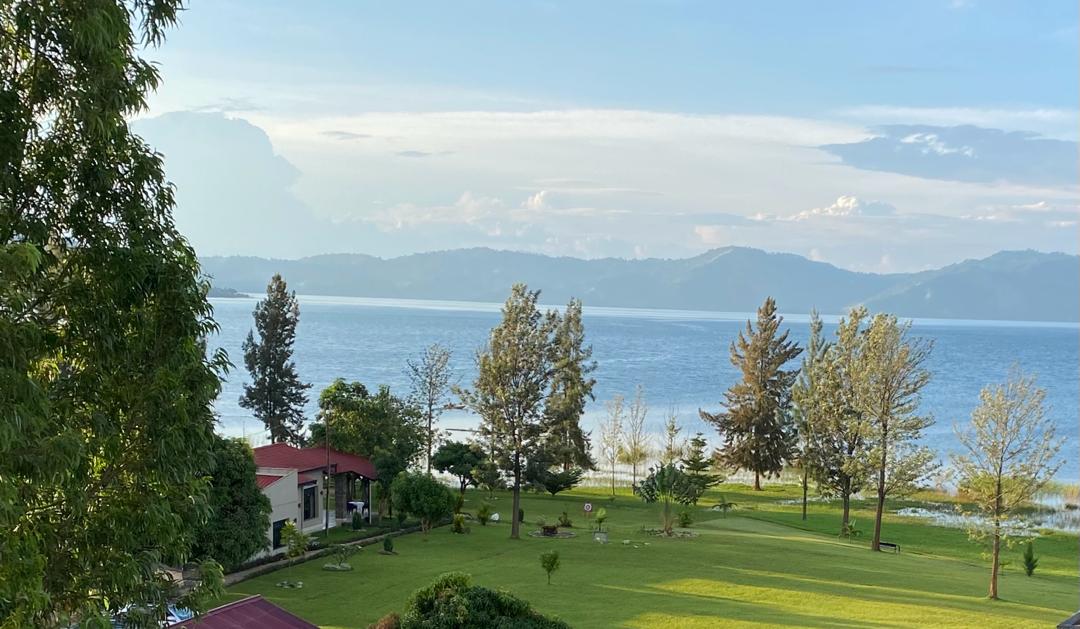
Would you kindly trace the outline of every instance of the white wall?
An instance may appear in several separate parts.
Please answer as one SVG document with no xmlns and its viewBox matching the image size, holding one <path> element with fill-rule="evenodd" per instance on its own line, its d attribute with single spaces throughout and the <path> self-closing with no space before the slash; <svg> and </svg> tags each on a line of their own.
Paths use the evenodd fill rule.
<svg viewBox="0 0 1080 629">
<path fill-rule="evenodd" d="M 258 468 L 257 473 L 266 474 L 281 475 L 282 477 L 270 485 L 262 489 L 263 493 L 267 496 L 271 504 L 270 527 L 266 532 L 268 543 L 272 544 L 273 528 L 273 523 L 279 520 L 297 521 L 300 513 L 297 507 L 298 503 L 297 472 L 293 469 L 275 468 Z M 271 547 L 269 551 L 261 553 L 257 556 L 263 556 L 282 553 L 286 549 L 280 548 L 275 550 Z"/>
</svg>

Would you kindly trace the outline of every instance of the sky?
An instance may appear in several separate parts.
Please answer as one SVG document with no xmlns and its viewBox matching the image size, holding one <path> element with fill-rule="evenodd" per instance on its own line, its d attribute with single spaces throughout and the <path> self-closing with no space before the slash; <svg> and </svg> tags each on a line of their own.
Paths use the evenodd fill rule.
<svg viewBox="0 0 1080 629">
<path fill-rule="evenodd" d="M 478 246 L 582 257 L 685 257 L 730 244 L 794 253 L 856 271 L 893 272 L 932 268 L 1010 248 L 1077 253 L 1080 200 L 1078 178 L 1078 6 L 1073 0 L 1026 2 L 939 0 L 904 2 L 518 1 L 407 2 L 192 0 L 163 46 L 145 53 L 159 65 L 164 82 L 134 126 L 165 158 L 167 172 L 177 186 L 177 222 L 200 254 L 290 258 L 342 251 L 388 257 L 418 252 Z"/>
</svg>

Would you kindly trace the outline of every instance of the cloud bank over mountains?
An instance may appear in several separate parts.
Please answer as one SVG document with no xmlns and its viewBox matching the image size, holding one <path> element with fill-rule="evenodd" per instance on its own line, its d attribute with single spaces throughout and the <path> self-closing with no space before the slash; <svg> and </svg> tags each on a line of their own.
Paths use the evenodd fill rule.
<svg viewBox="0 0 1080 629">
<path fill-rule="evenodd" d="M 134 122 L 135 129 L 165 155 L 167 173 L 178 186 L 177 222 L 202 255 L 238 254 L 290 258 L 329 252 L 354 252 L 388 256 L 440 249 L 481 246 L 584 257 L 687 257 L 718 246 L 737 245 L 792 252 L 854 270 L 892 272 L 930 268 L 1004 249 L 1029 248 L 1075 252 L 1078 205 L 1076 142 L 1029 133 L 971 126 L 903 125 L 865 126 L 857 122 L 776 116 L 698 115 L 646 111 L 582 109 L 541 111 L 389 112 L 326 117 L 286 117 L 263 111 L 174 112 Z"/>
</svg>

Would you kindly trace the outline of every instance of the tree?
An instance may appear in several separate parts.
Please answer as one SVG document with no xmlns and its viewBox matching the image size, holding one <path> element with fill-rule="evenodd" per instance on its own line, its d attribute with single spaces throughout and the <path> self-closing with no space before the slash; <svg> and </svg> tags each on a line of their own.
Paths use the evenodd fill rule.
<svg viewBox="0 0 1080 629">
<path fill-rule="evenodd" d="M 640 486 L 638 492 L 644 501 L 648 503 L 660 502 L 662 506 L 662 530 L 667 535 L 671 535 L 675 520 L 672 510 L 672 504 L 690 505 L 694 503 L 700 495 L 698 487 L 690 477 L 675 465 L 665 465 L 651 470 Z"/>
<path fill-rule="evenodd" d="M 682 428 L 679 423 L 677 410 L 673 407 L 669 409 L 665 421 L 659 451 L 659 461 L 661 465 L 665 465 L 677 462 L 683 458 L 686 452 L 687 442 L 685 438 L 680 438 Z"/>
<path fill-rule="evenodd" d="M 918 414 L 921 391 L 929 381 L 930 373 L 923 367 L 932 349 L 932 342 L 909 338 L 910 323 L 900 324 L 894 315 L 878 314 L 873 317 L 864 333 L 860 352 L 853 372 L 856 407 L 868 423 L 869 458 L 876 476 L 877 501 L 872 550 L 880 550 L 880 533 L 885 500 L 890 495 L 903 495 L 913 490 L 918 483 L 932 474 L 935 468 L 933 451 L 917 444 L 923 430 L 934 422 L 932 417 Z"/>
<path fill-rule="evenodd" d="M 697 489 L 697 496 L 691 501 L 694 505 L 708 488 L 723 482 L 723 476 L 711 473 L 713 466 L 711 459 L 705 455 L 707 443 L 702 434 L 698 433 L 691 439 L 686 451 L 686 456 L 681 461 L 684 470 L 691 482 Z"/>
<path fill-rule="evenodd" d="M 420 520 L 422 532 L 426 533 L 439 521 L 450 516 L 453 511 L 454 501 L 453 495 L 447 487 L 426 473 L 418 473 L 402 472 L 394 479 L 391 492 L 394 505 L 398 512 L 410 514 Z"/>
<path fill-rule="evenodd" d="M 811 474 L 810 469 L 814 461 L 813 415 L 815 408 L 813 401 L 813 395 L 816 391 L 817 366 L 827 350 L 827 346 L 822 337 L 823 323 L 816 309 L 810 312 L 810 337 L 798 377 L 792 388 L 792 398 L 799 444 L 797 449 L 798 463 L 802 473 L 802 506 L 801 516 L 804 522 L 807 518 L 808 484 Z"/>
<path fill-rule="evenodd" d="M 511 475 L 514 514 L 520 510 L 520 493 L 526 459 L 536 450 L 542 437 L 541 426 L 544 413 L 544 400 L 551 381 L 550 338 L 556 318 L 551 314 L 544 316 L 537 308 L 539 291 L 530 291 L 524 284 L 515 284 L 502 310 L 502 322 L 492 330 L 486 347 L 476 354 L 476 375 L 472 391 L 458 391 L 464 404 L 481 417 L 481 431 L 491 442 L 497 463 Z M 511 538 L 519 539 L 520 522 L 512 517 Z"/>
<path fill-rule="evenodd" d="M 622 420 L 624 412 L 624 402 L 621 394 L 617 394 L 606 403 L 607 415 L 607 420 L 601 424 L 600 450 L 602 459 L 607 463 L 611 473 L 611 492 L 614 497 L 615 491 L 616 465 L 620 459 L 623 441 L 623 435 Z"/>
<path fill-rule="evenodd" d="M 584 475 L 584 471 L 579 468 L 573 468 L 569 470 L 563 470 L 558 466 L 551 466 L 542 461 L 535 464 L 531 463 L 527 466 L 526 479 L 529 486 L 545 491 L 554 496 L 563 491 L 569 490 L 579 484 Z"/>
<path fill-rule="evenodd" d="M 854 308 L 838 325 L 835 342 L 820 350 L 821 354 L 805 364 L 803 379 L 794 391 L 802 420 L 805 449 L 802 454 L 802 463 L 815 483 L 820 494 L 827 497 L 839 497 L 842 503 L 841 535 L 847 536 L 851 531 L 850 508 L 851 496 L 866 485 L 871 468 L 867 444 L 870 428 L 855 400 L 855 381 L 859 374 L 859 363 L 865 339 L 863 324 L 867 315 L 865 308 Z"/>
<path fill-rule="evenodd" d="M 376 506 L 380 514 L 386 513 L 391 495 L 391 485 L 396 476 L 415 462 L 423 446 L 423 423 L 418 410 L 406 401 L 391 394 L 389 387 L 381 385 L 376 395 L 370 395 L 363 384 L 338 378 L 320 393 L 318 421 L 311 424 L 312 442 L 326 444 L 327 436 L 326 426 L 329 425 L 329 445 L 337 450 L 366 457 L 371 460 L 378 474 L 378 502 Z"/>
<path fill-rule="evenodd" d="M 989 531 L 984 527 L 974 528 L 968 532 L 975 539 L 991 539 L 991 571 L 989 598 L 997 599 L 1001 543 L 1009 540 L 1008 529 L 1002 525 L 1019 508 L 1027 504 L 1053 476 L 1063 463 L 1056 458 L 1064 440 L 1057 439 L 1054 422 L 1046 415 L 1044 404 L 1045 391 L 1037 387 L 1034 378 L 1025 376 L 1015 365 L 1004 384 L 984 387 L 980 394 L 980 405 L 973 411 L 969 425 L 965 427 L 955 426 L 955 432 L 964 452 L 952 455 L 952 462 L 958 474 L 958 488 L 989 520 Z"/>
<path fill-rule="evenodd" d="M 788 340 L 788 331 L 778 333 L 783 318 L 777 315 L 775 302 L 770 296 L 758 310 L 756 327 L 747 321 L 746 328 L 730 346 L 730 360 L 741 372 L 743 380 L 731 386 L 725 394 L 726 410 L 714 414 L 701 410 L 700 417 L 717 428 L 723 440 L 722 459 L 729 467 L 754 471 L 754 490 L 761 490 L 760 477 L 778 475 L 793 453 L 795 433 L 791 411 L 791 389 L 798 372 L 782 368 L 802 352 L 797 344 Z"/>
<path fill-rule="evenodd" d="M 121 603 L 137 606 L 147 614 L 129 619 L 130 626 L 148 626 L 164 614 L 169 585 L 160 563 L 185 561 L 193 532 L 208 516 L 206 474 L 211 470 L 215 401 L 228 360 L 222 351 L 207 352 L 207 339 L 216 329 L 197 258 L 172 221 L 173 189 L 165 180 L 161 156 L 128 129 L 128 121 L 145 110 L 147 96 L 161 82 L 157 66 L 140 56 L 144 48 L 160 45 L 181 9 L 179 0 L 102 1 L 10 0 L 0 10 L 2 95 L 0 106 L 0 370 L 0 626 L 105 625 Z M 221 587 L 220 566 L 206 562 L 201 586 L 181 603 L 197 610 Z"/>
<path fill-rule="evenodd" d="M 292 358 L 296 329 L 299 319 L 299 305 L 294 292 L 290 293 L 280 274 L 274 274 L 267 287 L 266 298 L 260 301 L 253 312 L 258 338 L 250 331 L 243 345 L 245 366 L 252 379 L 252 384 L 245 384 L 239 403 L 241 407 L 251 410 L 255 417 L 262 421 L 269 432 L 272 443 L 284 442 L 299 445 L 303 443 L 304 407 L 308 401 L 306 390 L 312 385 L 301 382 Z"/>
<path fill-rule="evenodd" d="M 309 548 L 310 542 L 310 538 L 291 520 L 286 522 L 281 531 L 281 540 L 285 548 L 285 555 L 288 561 L 288 565 L 290 569 L 295 565 L 297 559 L 302 558 Z M 284 587 L 302 587 L 302 582 L 294 582 L 284 581 Z"/>
<path fill-rule="evenodd" d="M 453 375 L 450 366 L 451 350 L 437 343 L 428 347 L 418 362 L 411 359 L 407 361 L 406 373 L 412 385 L 410 400 L 414 406 L 420 409 L 426 422 L 426 429 L 424 434 L 426 471 L 430 473 L 433 465 L 432 456 L 434 445 L 437 439 L 437 421 L 449 404 L 450 398 L 450 383 Z"/>
<path fill-rule="evenodd" d="M 582 319 L 582 305 L 580 300 L 572 299 L 554 329 L 551 347 L 552 374 L 550 388 L 545 405 L 543 447 L 565 472 L 575 467 L 587 470 L 596 468 L 591 456 L 590 434 L 581 429 L 580 421 L 588 401 L 595 399 L 592 391 L 596 381 L 589 375 L 598 367 L 592 359 L 592 347 L 585 345 L 585 334 Z"/>
<path fill-rule="evenodd" d="M 484 452 L 474 444 L 458 442 L 447 442 L 440 446 L 430 463 L 438 471 L 451 474 L 458 479 L 461 494 L 464 494 L 469 484 L 477 485 L 474 475 L 474 470 L 484 462 L 485 458 Z"/>
<path fill-rule="evenodd" d="M 268 546 L 266 531 L 270 528 L 271 503 L 257 484 L 256 467 L 250 446 L 242 440 L 218 437 L 215 441 L 214 460 L 210 485 L 210 516 L 205 525 L 198 530 L 194 537 L 192 556 L 212 558 L 220 563 L 226 571 L 234 570 Z"/>
<path fill-rule="evenodd" d="M 550 585 L 551 577 L 553 572 L 559 569 L 560 565 L 560 557 L 558 551 L 552 550 L 540 554 L 540 562 L 541 566 L 547 575 L 547 584 Z"/>
<path fill-rule="evenodd" d="M 638 466 L 645 464 L 649 457 L 648 438 L 645 427 L 645 422 L 648 410 L 644 395 L 644 387 L 639 384 L 636 388 L 634 398 L 630 406 L 627 420 L 623 433 L 623 441 L 619 458 L 621 463 L 632 466 L 632 486 L 636 487 Z"/>
<path fill-rule="evenodd" d="M 411 596 L 402 615 L 398 617 L 392 614 L 380 620 L 377 626 L 398 629 L 452 629 L 464 627 L 512 627 L 516 629 L 569 629 L 569 625 L 558 620 L 546 617 L 537 612 L 526 602 L 506 592 L 495 590 L 472 584 L 471 577 L 463 573 L 447 573 L 440 576 L 429 586 L 419 589 Z"/>
</svg>

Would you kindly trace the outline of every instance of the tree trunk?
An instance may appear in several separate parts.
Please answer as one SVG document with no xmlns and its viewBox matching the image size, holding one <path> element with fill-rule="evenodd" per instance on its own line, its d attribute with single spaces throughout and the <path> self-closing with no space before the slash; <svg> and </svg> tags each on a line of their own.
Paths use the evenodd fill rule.
<svg viewBox="0 0 1080 629">
<path fill-rule="evenodd" d="M 426 451 L 426 472 L 429 476 L 431 473 L 432 451 L 433 432 L 432 434 L 433 414 L 433 410 L 429 404 L 427 416 L 427 428 Z"/>
<path fill-rule="evenodd" d="M 807 518 L 807 505 L 808 483 L 808 472 L 804 467 L 803 471 L 802 484 L 802 519 L 804 522 Z"/>
<path fill-rule="evenodd" d="M 511 521 L 512 522 L 510 539 L 519 539 L 520 523 L 519 512 L 520 514 L 520 479 L 521 475 L 520 468 L 520 450 L 514 454 L 514 480 Z"/>
<path fill-rule="evenodd" d="M 844 535 L 848 533 L 848 529 L 850 518 L 850 492 L 845 491 L 842 497 L 842 506 L 843 504 L 842 516 L 841 535 Z"/>
<path fill-rule="evenodd" d="M 881 538 L 880 534 L 885 498 L 885 470 L 886 456 L 883 450 L 882 461 L 879 471 L 876 512 L 873 538 L 871 546 L 871 551 L 879 551 Z"/>
<path fill-rule="evenodd" d="M 761 491 L 762 489 L 760 481 L 760 472 L 755 469 L 754 484 L 754 491 Z"/>
<path fill-rule="evenodd" d="M 615 468 L 613 464 L 612 468 L 611 483 L 611 491 L 613 497 L 615 494 Z"/>
<path fill-rule="evenodd" d="M 992 553 L 992 561 L 991 576 L 989 594 L 989 599 L 998 600 L 998 574 L 1000 562 L 1000 531 L 998 522 L 995 521 L 993 538 Z"/>
</svg>

